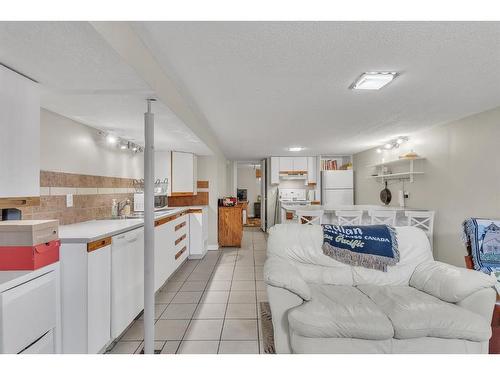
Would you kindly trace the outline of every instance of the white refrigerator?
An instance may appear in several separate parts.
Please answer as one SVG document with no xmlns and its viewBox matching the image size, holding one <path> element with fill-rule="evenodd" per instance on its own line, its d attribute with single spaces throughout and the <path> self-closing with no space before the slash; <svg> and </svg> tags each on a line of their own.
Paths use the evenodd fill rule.
<svg viewBox="0 0 500 375">
<path fill-rule="evenodd" d="M 354 205 L 353 178 L 353 170 L 335 170 L 333 171 L 322 171 L 321 180 L 322 193 L 321 196 L 321 204 L 327 206 L 337 206 Z"/>
</svg>

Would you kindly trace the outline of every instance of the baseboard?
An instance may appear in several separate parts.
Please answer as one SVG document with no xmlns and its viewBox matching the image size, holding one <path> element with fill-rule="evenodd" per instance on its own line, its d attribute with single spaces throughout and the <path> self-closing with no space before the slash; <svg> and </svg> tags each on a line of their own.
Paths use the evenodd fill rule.
<svg viewBox="0 0 500 375">
<path fill-rule="evenodd" d="M 209 251 L 213 250 L 211 251 L 215 250 L 219 250 L 219 245 L 217 244 L 215 245 L 208 245 L 207 248 Z"/>
</svg>

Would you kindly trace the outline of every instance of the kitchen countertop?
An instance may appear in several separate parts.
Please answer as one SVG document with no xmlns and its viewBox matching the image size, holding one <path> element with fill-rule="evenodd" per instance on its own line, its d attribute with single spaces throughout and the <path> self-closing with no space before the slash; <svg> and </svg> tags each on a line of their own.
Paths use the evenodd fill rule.
<svg viewBox="0 0 500 375">
<path fill-rule="evenodd" d="M 88 243 L 107 237 L 109 237 L 141 227 L 145 224 L 142 218 L 132 219 L 120 219 L 98 220 L 93 220 L 72 224 L 59 226 L 59 237 L 62 243 Z M 155 219 L 163 218 L 175 215 L 179 213 L 184 212 L 190 209 L 199 209 L 207 206 L 185 206 L 183 207 L 170 207 L 167 212 L 159 212 L 155 213 Z"/>
</svg>

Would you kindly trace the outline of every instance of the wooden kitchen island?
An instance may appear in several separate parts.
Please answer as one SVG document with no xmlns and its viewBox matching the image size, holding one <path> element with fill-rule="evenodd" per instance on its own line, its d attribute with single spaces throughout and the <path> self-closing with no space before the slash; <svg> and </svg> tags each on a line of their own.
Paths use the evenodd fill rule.
<svg viewBox="0 0 500 375">
<path fill-rule="evenodd" d="M 243 234 L 243 204 L 240 203 L 236 205 L 227 207 L 221 206 L 218 209 L 218 242 L 220 247 L 241 247 L 241 243 Z"/>
</svg>

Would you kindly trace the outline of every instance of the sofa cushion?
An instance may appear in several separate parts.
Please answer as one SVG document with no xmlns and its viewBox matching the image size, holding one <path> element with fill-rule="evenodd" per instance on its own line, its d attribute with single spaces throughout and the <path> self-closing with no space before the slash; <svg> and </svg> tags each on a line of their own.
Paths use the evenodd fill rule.
<svg viewBox="0 0 500 375">
<path fill-rule="evenodd" d="M 435 297 L 408 286 L 388 286 L 362 285 L 357 288 L 367 295 L 389 318 L 394 328 L 395 338 L 400 339 L 406 339 L 422 337 L 432 337 L 469 340 L 474 341 L 484 341 L 489 339 L 491 335 L 491 329 L 489 323 L 481 316 L 451 303 L 445 302 Z"/>
<path fill-rule="evenodd" d="M 393 338 L 393 328 L 386 315 L 369 298 L 354 287 L 348 286 L 316 285 L 310 284 L 312 296 L 311 300 L 291 310 L 288 315 L 290 329 L 303 337 L 320 337 L 355 338 L 381 340 Z"/>
<path fill-rule="evenodd" d="M 475 292 L 485 288 L 490 288 L 494 286 L 496 282 L 496 276 L 490 275 L 477 271 L 453 266 L 445 263 L 434 261 L 421 263 L 415 270 L 410 280 L 410 286 L 432 295 L 444 301 L 455 303 L 460 301 L 469 296 Z"/>
<path fill-rule="evenodd" d="M 269 257 L 266 261 L 264 268 L 264 279 L 267 284 L 277 287 L 283 288 L 288 290 L 307 301 L 311 299 L 311 294 L 310 289 L 301 276 L 297 269 L 293 265 L 293 264 L 277 257 Z"/>
</svg>

